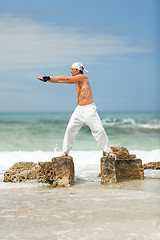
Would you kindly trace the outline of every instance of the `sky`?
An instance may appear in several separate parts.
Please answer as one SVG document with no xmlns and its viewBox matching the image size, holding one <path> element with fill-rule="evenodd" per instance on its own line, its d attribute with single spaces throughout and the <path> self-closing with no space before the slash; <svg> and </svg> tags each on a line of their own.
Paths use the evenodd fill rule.
<svg viewBox="0 0 160 240">
<path fill-rule="evenodd" d="M 79 1 L 67 0 L 0 0 L 0 112 L 68 112 L 73 111 L 77 104 L 77 98 L 75 85 L 46 83 L 42 82 L 36 79 L 45 75 L 71 75 L 70 70 L 72 63 L 80 61 L 89 72 L 87 74 L 93 91 L 93 97 L 99 111 L 110 112 L 141 112 L 160 111 L 160 28 L 159 24 L 160 12 L 160 0 L 101 0 L 97 1 L 93 0 L 83 0 Z"/>
</svg>

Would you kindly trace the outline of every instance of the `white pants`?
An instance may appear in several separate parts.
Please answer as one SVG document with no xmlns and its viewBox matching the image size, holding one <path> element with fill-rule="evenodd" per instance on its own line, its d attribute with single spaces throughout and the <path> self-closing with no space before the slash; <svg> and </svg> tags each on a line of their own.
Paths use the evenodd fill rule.
<svg viewBox="0 0 160 240">
<path fill-rule="evenodd" d="M 96 107 L 94 103 L 92 104 L 87 105 L 83 106 L 78 105 L 72 115 L 69 122 L 64 136 L 63 147 L 63 152 L 65 152 L 68 154 L 72 147 L 74 143 L 76 136 L 78 133 L 81 127 L 85 124 L 91 129 L 92 134 L 97 142 L 99 146 L 103 151 L 107 153 L 112 152 L 111 148 L 110 147 L 108 137 L 104 129 L 100 118 L 96 110 Z"/>
</svg>

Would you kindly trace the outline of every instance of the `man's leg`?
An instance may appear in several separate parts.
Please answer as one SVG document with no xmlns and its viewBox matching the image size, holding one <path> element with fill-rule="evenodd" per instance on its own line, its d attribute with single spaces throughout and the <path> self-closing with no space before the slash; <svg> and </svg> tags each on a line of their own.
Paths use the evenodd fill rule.
<svg viewBox="0 0 160 240">
<path fill-rule="evenodd" d="M 91 115 L 86 116 L 86 122 L 85 120 L 86 125 L 90 128 L 93 136 L 97 142 L 100 148 L 103 150 L 104 154 L 108 155 L 109 153 L 109 156 L 113 156 L 114 158 L 114 154 L 112 153 L 112 149 L 110 147 L 109 140 L 107 135 L 105 131 L 100 118 L 96 110 L 96 108 L 93 112 L 93 114 Z"/>
<path fill-rule="evenodd" d="M 81 127 L 83 126 L 84 122 L 83 122 L 78 118 L 78 114 L 74 112 L 71 117 L 70 119 L 67 127 L 66 130 L 64 137 L 63 144 L 63 154 L 60 156 L 64 156 L 68 155 L 68 154 L 72 147 L 74 143 L 76 136 L 78 133 Z"/>
</svg>

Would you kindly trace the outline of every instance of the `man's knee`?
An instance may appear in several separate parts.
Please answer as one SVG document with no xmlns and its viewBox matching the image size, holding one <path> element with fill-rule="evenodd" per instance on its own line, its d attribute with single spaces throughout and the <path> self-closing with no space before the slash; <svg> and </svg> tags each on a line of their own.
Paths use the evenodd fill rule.
<svg viewBox="0 0 160 240">
<path fill-rule="evenodd" d="M 70 133 L 74 133 L 78 132 L 80 127 L 78 126 L 72 125 L 68 125 L 66 131 L 66 132 Z"/>
<path fill-rule="evenodd" d="M 68 131 L 68 133 L 73 131 L 73 126 L 69 125 L 68 125 L 66 131 L 67 133 Z"/>
<path fill-rule="evenodd" d="M 104 128 L 98 128 L 96 129 L 95 129 L 92 131 L 93 135 L 97 135 L 100 136 L 107 133 L 105 132 Z"/>
</svg>

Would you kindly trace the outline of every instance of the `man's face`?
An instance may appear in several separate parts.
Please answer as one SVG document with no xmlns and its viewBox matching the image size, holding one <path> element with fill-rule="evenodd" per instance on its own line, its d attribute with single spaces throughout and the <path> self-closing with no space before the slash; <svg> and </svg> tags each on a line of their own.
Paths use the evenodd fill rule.
<svg viewBox="0 0 160 240">
<path fill-rule="evenodd" d="M 72 66 L 71 69 L 72 76 L 76 76 L 79 72 L 80 71 L 74 68 Z"/>
</svg>

